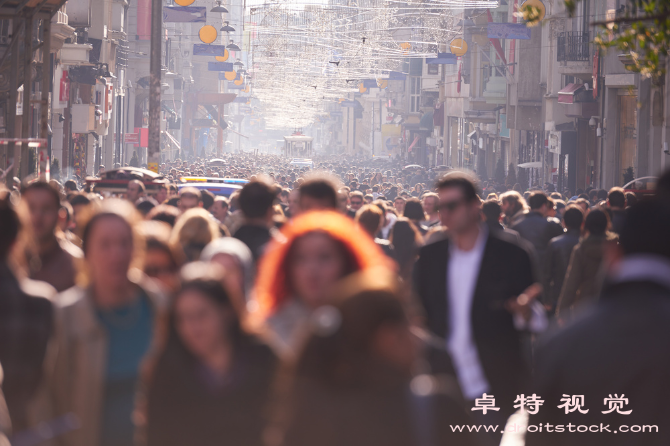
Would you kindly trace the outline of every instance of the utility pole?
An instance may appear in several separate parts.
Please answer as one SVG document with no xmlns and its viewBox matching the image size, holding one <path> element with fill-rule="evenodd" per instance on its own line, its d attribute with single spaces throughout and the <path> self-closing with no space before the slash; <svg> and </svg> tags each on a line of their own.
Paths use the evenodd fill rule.
<svg viewBox="0 0 670 446">
<path fill-rule="evenodd" d="M 32 90 L 32 79 L 31 72 L 33 55 L 32 46 L 33 24 L 34 19 L 32 10 L 28 10 L 25 15 L 24 37 L 23 84 L 23 101 L 21 138 L 30 138 L 30 102 Z M 22 180 L 29 174 L 30 166 L 28 165 L 30 148 L 22 145 L 19 170 L 20 176 L 18 177 Z"/>
<path fill-rule="evenodd" d="M 50 108 L 49 97 L 51 86 L 52 73 L 51 68 L 51 36 L 50 32 L 51 26 L 51 19 L 50 15 L 41 15 L 40 18 L 42 22 L 43 31 L 42 54 L 42 74 L 41 91 L 40 114 L 40 125 L 39 138 L 46 140 L 49 138 L 49 129 L 48 122 Z M 48 146 L 43 148 L 41 145 L 37 152 L 37 156 L 40 175 L 43 175 L 47 182 L 50 178 L 50 151 Z"/>
<path fill-rule="evenodd" d="M 157 173 L 160 161 L 160 121 L 161 99 L 161 58 L 162 46 L 161 42 L 162 18 L 162 0 L 152 0 L 151 29 L 150 72 L 149 118 L 149 124 L 147 164 L 148 169 Z"/>
</svg>

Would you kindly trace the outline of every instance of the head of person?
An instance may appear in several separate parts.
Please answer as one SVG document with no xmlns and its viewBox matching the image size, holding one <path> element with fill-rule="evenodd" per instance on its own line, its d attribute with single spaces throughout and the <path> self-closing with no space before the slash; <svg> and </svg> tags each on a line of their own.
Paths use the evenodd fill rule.
<svg viewBox="0 0 670 446">
<path fill-rule="evenodd" d="M 469 175 L 463 172 L 453 171 L 444 176 L 437 184 L 439 202 L 440 222 L 456 235 L 469 230 L 481 221 L 480 206 L 480 200 L 477 194 L 477 189 L 474 179 Z"/>
<path fill-rule="evenodd" d="M 131 266 L 140 267 L 144 251 L 144 241 L 138 229 L 141 217 L 132 204 L 127 201 L 115 199 L 109 199 L 91 205 L 86 209 L 83 217 L 82 234 L 82 248 L 84 256 L 80 277 L 81 284 L 90 284 L 111 289 L 124 286 L 128 283 L 128 276 Z"/>
<path fill-rule="evenodd" d="M 505 216 L 511 217 L 526 208 L 526 204 L 525 200 L 521 194 L 515 190 L 511 190 L 506 192 L 501 195 L 500 199 L 501 205 L 501 209 Z"/>
<path fill-rule="evenodd" d="M 188 210 L 181 215 L 177 220 L 170 239 L 170 245 L 176 250 L 182 253 L 187 261 L 195 261 L 199 259 L 201 252 L 205 247 L 209 243 L 220 236 L 219 228 L 217 224 L 210 214 L 205 210 L 201 208 L 194 208 Z"/>
<path fill-rule="evenodd" d="M 540 191 L 531 193 L 527 201 L 531 212 L 535 212 L 539 213 L 546 217 L 549 209 L 550 203 L 545 193 Z"/>
<path fill-rule="evenodd" d="M 563 225 L 568 231 L 573 230 L 580 230 L 584 219 L 584 214 L 582 210 L 579 206 L 573 205 L 569 205 L 566 209 L 563 215 Z"/>
<path fill-rule="evenodd" d="M 401 272 L 408 272 L 408 268 L 412 266 L 418 252 L 419 247 L 424 243 L 421 234 L 413 223 L 408 219 L 404 217 L 400 217 L 394 224 L 391 230 L 389 238 L 394 250 L 395 258 L 400 268 Z"/>
<path fill-rule="evenodd" d="M 144 196 L 146 191 L 144 183 L 141 180 L 133 179 L 128 182 L 126 194 L 126 198 L 132 203 L 134 203 Z"/>
<path fill-rule="evenodd" d="M 314 178 L 305 181 L 301 184 L 299 189 L 300 197 L 300 206 L 301 212 L 316 210 L 337 209 L 337 193 L 332 181 L 322 178 Z"/>
<path fill-rule="evenodd" d="M 308 308 L 314 308 L 320 305 L 328 292 L 335 282 L 353 272 L 381 265 L 392 267 L 385 255 L 369 236 L 350 219 L 340 213 L 332 211 L 304 213 L 282 227 L 282 240 L 272 241 L 259 265 L 256 286 L 256 317 L 263 319 L 274 313 L 292 298 Z"/>
<path fill-rule="evenodd" d="M 155 194 L 154 198 L 158 204 L 161 204 L 168 199 L 168 185 L 166 184 L 161 184 L 158 188 L 157 192 Z"/>
<path fill-rule="evenodd" d="M 20 234 L 24 227 L 20 214 L 13 203 L 11 197 L 11 193 L 7 190 L 1 187 L 0 192 L 0 263 L 5 264 L 7 263 L 18 239 Z"/>
<path fill-rule="evenodd" d="M 215 199 L 215 195 L 211 192 L 207 190 L 201 190 L 202 207 L 210 212 L 211 208 L 211 207 L 214 203 Z"/>
<path fill-rule="evenodd" d="M 140 224 L 140 232 L 145 240 L 146 247 L 144 256 L 143 269 L 144 273 L 149 277 L 156 280 L 163 286 L 165 290 L 171 293 L 175 292 L 179 287 L 178 272 L 183 261 L 178 252 L 171 247 L 169 242 L 172 228 L 169 224 L 158 221 L 145 221 Z"/>
<path fill-rule="evenodd" d="M 403 216 L 415 222 L 419 222 L 425 220 L 425 214 L 421 203 L 418 198 L 414 197 L 406 200 Z"/>
<path fill-rule="evenodd" d="M 485 221 L 490 224 L 494 224 L 499 222 L 502 210 L 500 205 L 496 199 L 488 199 L 482 204 L 481 211 Z"/>
<path fill-rule="evenodd" d="M 401 196 L 397 196 L 394 200 L 393 204 L 395 208 L 399 215 L 403 215 L 406 203 L 406 199 L 405 198 Z"/>
<path fill-rule="evenodd" d="M 626 207 L 630 207 L 638 203 L 637 195 L 633 192 L 626 192 L 625 195 L 625 203 Z"/>
<path fill-rule="evenodd" d="M 36 181 L 23 188 L 22 197 L 26 203 L 30 214 L 33 235 L 39 244 L 44 244 L 54 239 L 59 219 L 59 211 L 61 207 L 59 192 L 48 183 L 40 181 Z"/>
<path fill-rule="evenodd" d="M 73 212 L 72 219 L 72 225 L 70 229 L 77 232 L 80 232 L 82 225 L 82 218 L 86 211 L 91 203 L 91 201 L 85 193 L 77 193 L 75 194 L 71 194 L 68 199 L 72 207 Z"/>
<path fill-rule="evenodd" d="M 146 218 L 150 211 L 159 204 L 153 198 L 149 197 L 144 197 L 146 198 L 142 198 L 135 203 L 135 206 L 142 216 Z"/>
<path fill-rule="evenodd" d="M 614 210 L 623 210 L 626 206 L 626 198 L 623 189 L 619 187 L 615 187 L 609 190 L 607 197 L 607 203 L 610 208 Z"/>
<path fill-rule="evenodd" d="M 68 180 L 64 183 L 63 187 L 66 195 L 71 193 L 78 192 L 78 188 L 77 183 L 73 180 Z"/>
<path fill-rule="evenodd" d="M 196 188 L 192 187 L 185 187 L 179 190 L 179 197 L 178 206 L 181 212 L 184 212 L 190 209 L 201 207 L 203 206 L 202 199 L 202 195 L 200 190 Z"/>
<path fill-rule="evenodd" d="M 584 229 L 588 232 L 589 236 L 602 236 L 606 233 L 608 226 L 609 222 L 609 218 L 607 213 L 600 209 L 594 209 L 589 212 L 584 221 Z"/>
<path fill-rule="evenodd" d="M 166 223 L 171 227 L 174 227 L 177 219 L 181 213 L 177 207 L 165 204 L 162 204 L 157 206 L 150 210 L 146 217 L 147 220 L 158 221 Z"/>
<path fill-rule="evenodd" d="M 364 206 L 356 212 L 355 220 L 359 227 L 374 239 L 383 225 L 384 219 L 384 212 L 376 205 L 372 204 Z"/>
<path fill-rule="evenodd" d="M 221 278 L 226 273 L 217 265 L 200 262 L 195 262 L 185 266 L 180 274 L 181 286 L 176 293 L 169 311 L 169 331 L 166 349 L 171 349 L 173 354 L 178 355 L 178 360 L 193 363 L 204 362 L 227 345 L 237 348 L 243 340 L 244 336 L 230 295 Z"/>
<path fill-rule="evenodd" d="M 276 197 L 274 188 L 266 182 L 255 180 L 246 184 L 241 191 L 239 197 L 239 205 L 243 215 L 248 221 L 271 222 L 274 214 L 273 204 L 274 204 Z"/>
<path fill-rule="evenodd" d="M 438 210 L 437 205 L 438 207 L 439 198 L 437 194 L 433 193 L 427 193 L 423 195 L 422 202 L 425 214 L 430 215 L 436 214 Z"/>
<path fill-rule="evenodd" d="M 626 216 L 619 239 L 619 248 L 624 257 L 635 256 L 661 260 L 665 262 L 670 262 L 670 233 L 667 229 L 670 225 L 670 201 L 668 201 L 670 190 L 666 189 L 657 197 L 640 199 L 636 204 L 626 211 Z"/>
<path fill-rule="evenodd" d="M 409 383 L 418 352 L 418 344 L 410 330 L 410 325 L 399 295 L 399 285 L 387 270 L 372 269 L 354 274 L 340 282 L 331 291 L 325 305 L 316 310 L 318 315 L 310 326 L 310 331 L 296 366 L 295 384 L 299 386 L 303 382 L 308 382 L 329 390 L 361 390 L 393 388 L 401 383 Z"/>
<path fill-rule="evenodd" d="M 585 198 L 578 198 L 575 202 L 577 205 L 581 207 L 584 213 L 588 213 L 590 209 L 590 205 L 589 201 Z"/>
<path fill-rule="evenodd" d="M 229 210 L 230 206 L 227 198 L 219 196 L 218 195 L 215 199 L 210 211 L 215 218 L 221 222 L 225 220 L 228 215 Z"/>
<path fill-rule="evenodd" d="M 350 209 L 356 212 L 365 204 L 365 201 L 363 193 L 359 191 L 355 190 L 350 193 L 349 197 Z"/>
<path fill-rule="evenodd" d="M 209 243 L 202 252 L 200 257 L 201 261 L 218 264 L 225 270 L 224 281 L 225 286 L 230 292 L 233 303 L 239 314 L 244 314 L 246 311 L 246 307 L 249 295 L 253 286 L 254 270 L 254 266 L 252 252 L 244 243 L 237 239 L 230 237 L 218 238 Z"/>
</svg>

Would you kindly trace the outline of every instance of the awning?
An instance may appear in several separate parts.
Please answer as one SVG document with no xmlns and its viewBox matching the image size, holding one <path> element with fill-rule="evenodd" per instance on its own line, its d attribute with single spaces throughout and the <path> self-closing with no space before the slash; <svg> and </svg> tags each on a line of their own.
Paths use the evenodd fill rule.
<svg viewBox="0 0 670 446">
<path fill-rule="evenodd" d="M 575 95 L 584 88 L 584 84 L 578 83 L 571 83 L 562 89 L 558 91 L 558 103 L 571 104 L 575 103 Z"/>
<path fill-rule="evenodd" d="M 535 162 L 529 162 L 520 164 L 516 167 L 523 168 L 540 168 L 542 167 L 542 163 L 541 161 L 537 161 Z"/>
</svg>

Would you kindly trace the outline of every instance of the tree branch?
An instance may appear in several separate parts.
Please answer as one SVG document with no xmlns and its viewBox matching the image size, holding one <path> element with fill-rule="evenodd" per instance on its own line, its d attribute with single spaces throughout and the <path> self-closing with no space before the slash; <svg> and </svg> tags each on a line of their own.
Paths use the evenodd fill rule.
<svg viewBox="0 0 670 446">
<path fill-rule="evenodd" d="M 649 16 L 633 17 L 626 17 L 616 18 L 611 20 L 592 22 L 589 24 L 592 26 L 606 26 L 610 24 L 627 23 L 666 19 L 670 17 L 670 12 L 666 13 Z"/>
</svg>

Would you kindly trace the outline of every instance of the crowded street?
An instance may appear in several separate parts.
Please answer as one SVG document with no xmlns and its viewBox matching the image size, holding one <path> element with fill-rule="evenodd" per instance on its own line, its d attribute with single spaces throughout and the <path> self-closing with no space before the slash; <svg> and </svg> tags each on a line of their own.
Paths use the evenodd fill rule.
<svg viewBox="0 0 670 446">
<path fill-rule="evenodd" d="M 0 0 L 0 446 L 670 446 L 670 0 Z"/>
</svg>

